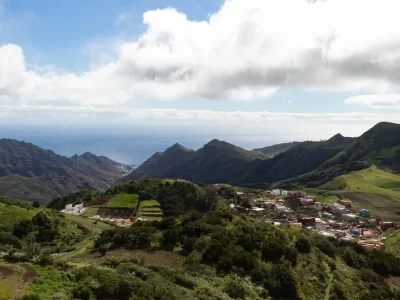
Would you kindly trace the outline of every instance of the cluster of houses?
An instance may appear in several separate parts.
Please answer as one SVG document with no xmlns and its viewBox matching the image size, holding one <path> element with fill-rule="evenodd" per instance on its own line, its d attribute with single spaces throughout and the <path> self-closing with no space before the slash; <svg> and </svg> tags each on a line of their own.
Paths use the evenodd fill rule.
<svg viewBox="0 0 400 300">
<path fill-rule="evenodd" d="M 95 215 L 91 217 L 88 218 L 95 220 L 112 223 L 119 227 L 129 227 L 136 221 L 136 217 L 133 217 L 128 219 L 108 217 L 102 217 L 99 215 Z M 84 204 L 80 204 L 72 205 L 74 204 L 69 204 L 65 206 L 65 207 L 61 212 L 69 215 L 78 216 L 82 215 L 82 214 L 88 209 L 82 205 Z"/>
<path fill-rule="evenodd" d="M 262 216 L 266 221 L 281 227 L 286 227 L 305 228 L 323 236 L 335 238 L 346 241 L 355 242 L 365 247 L 379 249 L 384 246 L 384 238 L 382 232 L 395 226 L 392 222 L 380 222 L 372 218 L 369 210 L 365 209 L 360 209 L 357 213 L 352 206 L 352 201 L 348 199 L 343 199 L 328 206 L 316 201 L 315 197 L 309 196 L 303 192 L 290 193 L 283 190 L 273 190 L 266 193 L 271 197 L 277 197 L 273 199 L 258 198 L 253 200 L 254 205 L 251 209 L 239 205 L 231 204 L 231 209 L 243 213 L 251 213 Z M 271 212 L 275 212 L 274 219 L 270 218 Z M 279 219 L 275 219 L 278 214 Z M 285 199 L 276 199 L 280 197 Z"/>
</svg>

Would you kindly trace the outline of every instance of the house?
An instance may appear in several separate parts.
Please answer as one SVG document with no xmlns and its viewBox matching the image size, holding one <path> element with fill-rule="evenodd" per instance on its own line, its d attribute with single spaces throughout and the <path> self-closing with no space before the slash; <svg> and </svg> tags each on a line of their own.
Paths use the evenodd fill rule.
<svg viewBox="0 0 400 300">
<path fill-rule="evenodd" d="M 326 219 L 331 219 L 331 220 L 335 218 L 334 215 L 330 214 L 332 213 L 326 212 L 322 212 L 321 215 L 321 217 L 328 218 Z"/>
<path fill-rule="evenodd" d="M 333 204 L 331 207 L 331 212 L 335 214 L 342 215 L 348 213 L 348 211 L 346 207 L 340 204 Z"/>
<path fill-rule="evenodd" d="M 342 217 L 345 221 L 356 221 L 358 217 L 356 216 L 358 215 L 352 214 L 343 214 Z"/>
<path fill-rule="evenodd" d="M 301 223 L 302 223 L 303 226 L 310 226 L 310 225 L 315 223 L 316 222 L 315 217 L 300 217 L 296 220 Z"/>
<path fill-rule="evenodd" d="M 393 222 L 381 222 L 380 226 L 383 231 L 384 231 L 390 228 L 393 228 L 394 226 Z"/>
<path fill-rule="evenodd" d="M 242 192 L 236 192 L 237 195 L 244 195 L 244 193 Z"/>
<path fill-rule="evenodd" d="M 288 191 L 282 190 L 281 193 L 282 196 L 288 196 Z"/>
<path fill-rule="evenodd" d="M 322 211 L 322 206 L 321 202 L 315 202 L 314 205 L 314 209 L 318 211 Z"/>
<path fill-rule="evenodd" d="M 300 200 L 301 205 L 313 205 L 315 200 L 312 198 L 302 198 L 298 199 Z"/>
<path fill-rule="evenodd" d="M 261 214 L 265 213 L 265 209 L 264 208 L 254 207 L 250 210 L 254 213 Z"/>
<path fill-rule="evenodd" d="M 359 211 L 359 215 L 362 217 L 370 217 L 371 215 L 370 216 L 370 211 L 366 209 L 360 209 Z"/>
<path fill-rule="evenodd" d="M 264 202 L 264 207 L 269 209 L 273 209 L 277 203 L 277 200 L 269 200 Z"/>
<path fill-rule="evenodd" d="M 339 201 L 340 204 L 346 207 L 351 207 L 352 205 L 352 201 L 348 199 L 343 199 Z"/>
<path fill-rule="evenodd" d="M 270 194 L 270 195 L 275 196 L 280 196 L 281 194 L 281 190 L 277 189 L 275 189 L 271 191 Z"/>
</svg>

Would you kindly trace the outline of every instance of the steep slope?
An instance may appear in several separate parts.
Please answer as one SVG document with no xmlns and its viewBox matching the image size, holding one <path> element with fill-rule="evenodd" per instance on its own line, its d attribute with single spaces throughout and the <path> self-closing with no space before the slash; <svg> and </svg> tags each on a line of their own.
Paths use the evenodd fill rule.
<svg viewBox="0 0 400 300">
<path fill-rule="evenodd" d="M 302 142 L 292 142 L 288 143 L 283 143 L 265 147 L 251 150 L 255 152 L 260 152 L 268 156 L 273 157 L 281 153 L 285 152 L 290 149 L 300 144 Z"/>
<path fill-rule="evenodd" d="M 209 183 L 230 183 L 239 184 L 272 182 L 293 177 L 313 170 L 327 160 L 331 158 L 348 146 L 354 140 L 338 135 L 327 141 L 319 142 L 307 142 L 301 143 L 285 152 L 278 155 L 271 159 L 263 153 L 255 151 L 248 151 L 223 141 L 213 140 L 197 151 L 190 151 L 179 145 L 175 145 L 161 154 L 155 154 L 129 176 L 125 180 L 149 178 L 181 178 L 196 182 Z"/>
<path fill-rule="evenodd" d="M 254 161 L 246 177 L 241 179 L 242 182 L 249 183 L 273 182 L 297 176 L 311 171 L 317 168 L 326 161 L 333 157 L 351 144 L 355 140 L 352 138 L 348 138 L 338 134 L 326 141 L 316 142 L 303 142 L 285 152 L 280 154 L 269 160 L 261 161 Z"/>
<path fill-rule="evenodd" d="M 356 171 L 364 169 L 374 165 L 396 172 L 400 172 L 400 125 L 392 123 L 383 122 L 377 124 L 358 138 L 348 147 L 332 158 L 328 160 L 315 170 L 299 177 L 291 180 L 291 183 L 297 185 L 305 185 L 309 187 L 316 187 L 324 184 L 332 180 L 336 177 L 346 174 L 352 171 Z M 287 185 L 286 181 L 283 185 Z"/>
<path fill-rule="evenodd" d="M 0 142 L 0 195 L 26 200 L 39 201 L 43 202 L 48 200 L 53 197 L 63 195 L 83 189 L 103 189 L 108 187 L 119 178 L 127 173 L 129 169 L 128 167 L 104 157 L 99 157 L 89 153 L 69 158 L 55 154 L 53 151 L 42 149 L 32 144 L 9 139 L 2 139 Z"/>
<path fill-rule="evenodd" d="M 124 179 L 127 180 L 149 178 L 182 178 L 197 182 L 211 183 L 218 182 L 229 182 L 231 179 L 241 175 L 249 161 L 256 159 L 264 159 L 267 157 L 263 154 L 246 150 L 228 143 L 214 139 L 197 151 L 189 150 L 178 144 L 169 148 L 163 153 L 157 153 L 155 154 L 130 175 Z"/>
</svg>

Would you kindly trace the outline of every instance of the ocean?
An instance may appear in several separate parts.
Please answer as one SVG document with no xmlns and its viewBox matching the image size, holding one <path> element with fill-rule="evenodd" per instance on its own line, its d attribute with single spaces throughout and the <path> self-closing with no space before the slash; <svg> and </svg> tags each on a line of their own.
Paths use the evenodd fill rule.
<svg viewBox="0 0 400 300">
<path fill-rule="evenodd" d="M 164 151 L 175 143 L 179 143 L 186 147 L 194 150 L 198 149 L 211 140 L 215 138 L 229 142 L 246 149 L 250 149 L 267 146 L 273 143 L 256 137 L 232 135 L 219 135 L 215 136 L 211 134 L 179 132 L 171 134 L 154 131 L 148 131 L 144 133 L 128 132 L 99 132 L 95 130 L 90 132 L 82 132 L 74 130 L 67 131 L 59 129 L 46 127 L 41 129 L 15 128 L 7 130 L 0 128 L 0 138 L 11 138 L 32 143 L 42 148 L 51 150 L 58 154 L 70 157 L 76 154 L 80 155 L 88 151 L 98 155 L 102 155 L 119 162 L 131 165 L 138 165 L 142 163 L 156 152 L 160 152 Z"/>
</svg>

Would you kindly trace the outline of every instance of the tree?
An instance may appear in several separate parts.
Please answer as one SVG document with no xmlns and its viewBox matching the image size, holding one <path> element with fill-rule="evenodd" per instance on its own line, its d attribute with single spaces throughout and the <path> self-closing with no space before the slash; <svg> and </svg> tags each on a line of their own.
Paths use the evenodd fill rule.
<svg viewBox="0 0 400 300">
<path fill-rule="evenodd" d="M 311 250 L 311 246 L 310 241 L 306 238 L 302 236 L 296 242 L 295 246 L 298 251 L 305 254 L 309 253 Z"/>
</svg>

